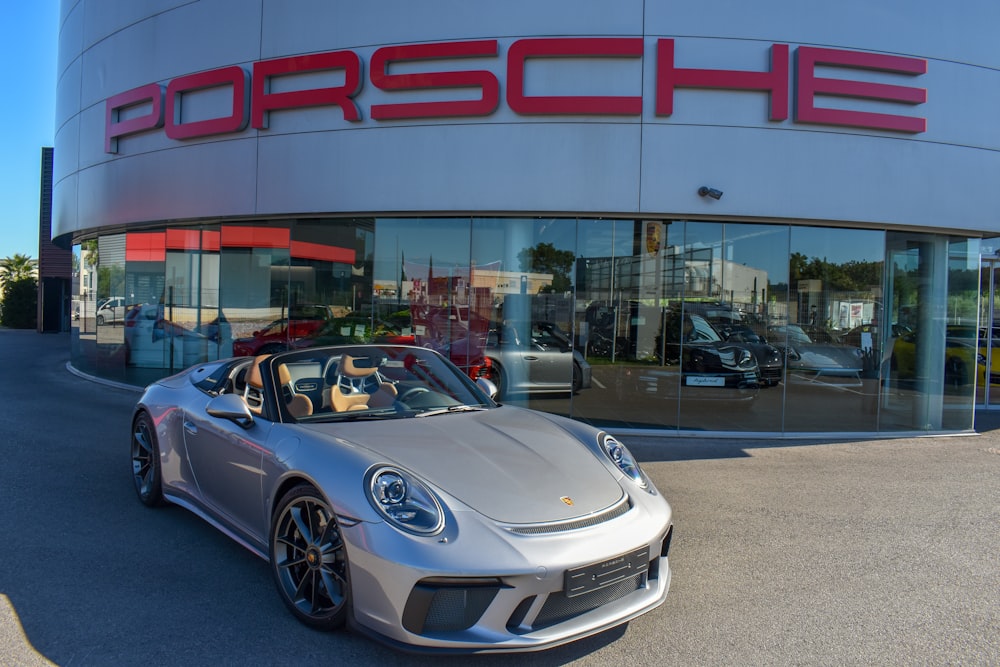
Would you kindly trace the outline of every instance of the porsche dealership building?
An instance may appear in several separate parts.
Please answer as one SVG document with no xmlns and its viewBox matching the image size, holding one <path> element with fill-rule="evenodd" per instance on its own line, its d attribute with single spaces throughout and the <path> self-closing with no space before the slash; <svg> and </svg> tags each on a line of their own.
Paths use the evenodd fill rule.
<svg viewBox="0 0 1000 667">
<path fill-rule="evenodd" d="M 995 237 L 1000 236 L 1000 3 L 972 0 L 957 5 L 929 0 L 846 0 L 828 3 L 650 0 L 465 3 L 452 1 L 351 3 L 334 0 L 62 0 L 52 212 L 52 240 L 73 250 L 72 365 L 98 377 L 141 385 L 201 361 L 316 344 L 389 340 L 436 348 L 473 376 L 487 375 L 515 402 L 620 431 L 765 435 L 943 433 L 971 430 L 976 406 L 990 405 Z"/>
</svg>

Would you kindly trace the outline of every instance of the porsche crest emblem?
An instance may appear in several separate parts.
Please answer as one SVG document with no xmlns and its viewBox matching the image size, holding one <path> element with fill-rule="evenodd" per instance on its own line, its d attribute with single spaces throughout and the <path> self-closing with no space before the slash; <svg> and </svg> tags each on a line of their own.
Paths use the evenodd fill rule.
<svg viewBox="0 0 1000 667">
<path fill-rule="evenodd" d="M 570 497 L 564 496 L 560 498 L 561 501 L 568 506 L 573 506 L 574 502 L 573 501 Z"/>
</svg>

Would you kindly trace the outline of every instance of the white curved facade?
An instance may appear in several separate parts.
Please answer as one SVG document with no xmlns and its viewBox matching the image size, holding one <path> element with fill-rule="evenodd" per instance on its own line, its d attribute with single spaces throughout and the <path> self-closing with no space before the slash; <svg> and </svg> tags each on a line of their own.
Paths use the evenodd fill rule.
<svg viewBox="0 0 1000 667">
<path fill-rule="evenodd" d="M 807 9 L 794 2 L 743 3 L 653 2 L 511 2 L 474 9 L 462 3 L 271 1 L 64 2 L 60 37 L 54 237 L 106 226 L 158 220 L 338 212 L 504 212 L 719 216 L 925 227 L 1000 233 L 1000 198 L 995 187 L 1000 170 L 1000 50 L 994 38 L 1000 6 L 987 0 L 966 3 L 846 1 Z M 185 140 L 169 140 L 162 128 L 123 137 L 117 154 L 104 151 L 107 99 L 140 86 L 234 65 L 249 71 L 260 61 L 338 51 L 354 52 L 362 63 L 357 122 L 346 121 L 337 105 L 270 112 L 268 126 Z M 926 132 L 902 132 L 796 122 L 796 63 L 805 47 L 898 57 L 926 63 L 926 74 L 912 75 L 839 66 L 814 70 L 823 76 L 926 90 L 926 102 L 916 104 L 842 97 L 815 96 L 815 106 L 926 119 Z M 491 72 L 501 87 L 496 111 L 483 115 L 404 120 L 372 120 L 372 105 L 477 98 L 479 87 L 411 92 L 379 90 L 371 81 L 371 55 L 382 47 L 496 40 L 496 55 L 396 63 L 390 72 L 467 70 Z M 556 38 L 623 39 L 642 48 L 639 56 L 528 59 L 523 94 L 641 99 L 640 114 L 517 114 L 508 102 L 508 50 L 518 40 Z M 769 92 L 676 89 L 672 116 L 657 115 L 657 44 L 673 39 L 676 68 L 768 72 L 773 45 L 787 45 L 790 55 L 787 119 L 769 121 Z M 232 113 L 232 98 L 219 88 L 190 96 L 190 115 L 216 119 Z M 272 81 L 289 89 L 342 85 L 343 70 Z M 702 184 L 724 190 L 724 199 L 709 202 L 696 194 Z"/>
<path fill-rule="evenodd" d="M 126 378 L 137 367 L 165 374 L 182 364 L 221 356 L 306 304 L 335 318 L 406 313 L 419 344 L 428 310 L 448 308 L 467 333 L 477 316 L 492 334 L 506 320 L 550 319 L 571 335 L 574 347 L 593 364 L 594 389 L 565 403 L 537 406 L 614 427 L 771 433 L 965 430 L 990 374 L 974 333 L 987 315 L 978 297 L 979 239 L 1000 235 L 1000 45 L 995 38 L 1000 6 L 992 0 L 970 0 L 959 7 L 929 0 L 853 0 L 810 7 L 786 0 L 759 3 L 632 0 L 474 3 L 452 1 L 356 3 L 322 0 L 62 0 L 52 230 L 55 241 L 75 247 L 81 265 L 74 361 L 103 376 Z M 684 368 L 685 353 L 669 354 L 666 330 L 671 314 L 696 311 L 721 302 L 782 350 L 781 382 L 746 416 L 699 407 L 697 392 L 719 379 Z M 862 361 L 828 361 L 796 387 L 806 354 L 794 348 L 787 324 L 832 338 Z M 155 347 L 136 352 L 134 323 L 107 306 L 116 298 Z M 859 383 L 845 393 L 824 393 L 845 378 Z"/>
</svg>

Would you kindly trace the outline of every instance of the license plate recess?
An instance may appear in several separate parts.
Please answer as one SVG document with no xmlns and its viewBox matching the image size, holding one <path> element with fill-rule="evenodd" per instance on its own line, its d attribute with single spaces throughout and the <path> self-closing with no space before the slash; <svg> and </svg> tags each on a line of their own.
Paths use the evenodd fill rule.
<svg viewBox="0 0 1000 667">
<path fill-rule="evenodd" d="M 565 572 L 565 597 L 574 597 L 595 591 L 620 582 L 626 579 L 645 573 L 649 567 L 648 547 L 645 546 L 632 551 L 606 560 L 570 569 Z"/>
</svg>

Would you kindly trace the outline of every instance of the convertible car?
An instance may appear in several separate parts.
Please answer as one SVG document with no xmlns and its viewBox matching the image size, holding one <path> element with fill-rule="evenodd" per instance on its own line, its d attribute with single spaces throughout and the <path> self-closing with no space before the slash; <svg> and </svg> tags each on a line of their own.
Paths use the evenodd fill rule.
<svg viewBox="0 0 1000 667">
<path fill-rule="evenodd" d="M 495 403 L 489 381 L 474 382 L 435 351 L 411 346 L 363 345 L 314 348 L 205 363 L 149 386 L 136 405 L 132 422 L 131 453 L 134 486 L 140 500 L 151 507 L 169 502 L 187 508 L 268 562 L 280 597 L 293 615 L 311 627 L 331 630 L 347 625 L 392 645 L 414 651 L 470 652 L 540 650 L 613 628 L 663 603 L 671 578 L 668 555 L 672 532 L 671 508 L 624 445 L 609 434 L 565 418 Z"/>
<path fill-rule="evenodd" d="M 864 354 L 860 348 L 831 341 L 825 342 L 815 339 L 816 333 L 810 334 L 798 325 L 784 325 L 770 328 L 768 336 L 768 341 L 781 350 L 785 357 L 788 382 L 829 387 L 856 387 L 862 385 L 861 376 L 864 369 Z"/>
</svg>

